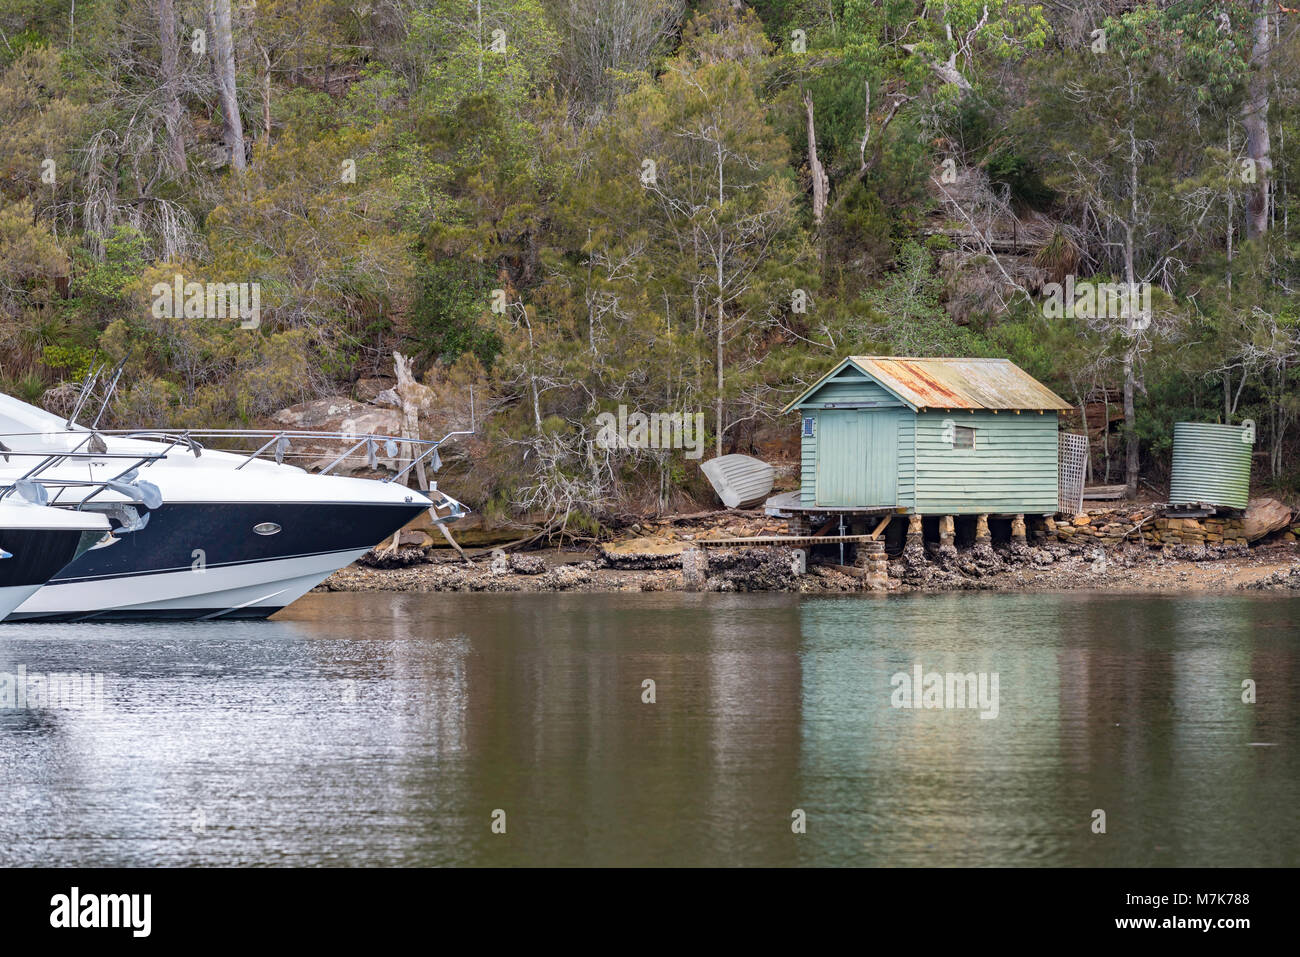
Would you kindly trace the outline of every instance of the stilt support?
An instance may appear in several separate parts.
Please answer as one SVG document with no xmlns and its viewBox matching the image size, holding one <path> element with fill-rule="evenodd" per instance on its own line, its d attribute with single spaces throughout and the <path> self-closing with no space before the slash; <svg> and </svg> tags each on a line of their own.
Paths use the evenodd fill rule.
<svg viewBox="0 0 1300 957">
<path fill-rule="evenodd" d="M 1027 535 L 1025 518 L 1023 514 L 1018 514 L 1013 517 L 1011 528 L 1011 540 L 1013 544 L 1027 544 Z"/>
<path fill-rule="evenodd" d="M 864 580 L 869 590 L 888 590 L 888 562 L 883 541 L 862 541 L 856 545 L 855 566 L 867 572 Z"/>
</svg>

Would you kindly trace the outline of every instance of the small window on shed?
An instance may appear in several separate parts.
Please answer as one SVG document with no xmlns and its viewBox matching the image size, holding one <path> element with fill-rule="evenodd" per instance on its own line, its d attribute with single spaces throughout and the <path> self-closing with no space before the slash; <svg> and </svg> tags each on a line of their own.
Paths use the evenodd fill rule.
<svg viewBox="0 0 1300 957">
<path fill-rule="evenodd" d="M 975 449 L 975 434 L 976 430 L 974 428 L 957 426 L 954 430 L 952 445 L 952 449 Z"/>
<path fill-rule="evenodd" d="M 811 416 L 804 416 L 802 420 L 803 428 L 802 433 L 803 437 L 814 437 L 815 433 L 815 417 Z"/>
</svg>

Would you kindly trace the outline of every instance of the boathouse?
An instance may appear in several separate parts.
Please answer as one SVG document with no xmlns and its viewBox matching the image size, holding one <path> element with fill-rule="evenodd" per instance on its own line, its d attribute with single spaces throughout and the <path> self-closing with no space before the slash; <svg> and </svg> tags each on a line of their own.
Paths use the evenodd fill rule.
<svg viewBox="0 0 1300 957">
<path fill-rule="evenodd" d="M 991 516 L 1022 520 L 1027 515 L 1051 515 L 1058 510 L 1058 413 L 1071 406 L 1009 360 L 847 356 L 784 409 L 801 413 L 802 463 L 800 491 L 782 497 L 781 512 L 887 514 L 946 516 L 979 516 L 981 527 Z"/>
</svg>

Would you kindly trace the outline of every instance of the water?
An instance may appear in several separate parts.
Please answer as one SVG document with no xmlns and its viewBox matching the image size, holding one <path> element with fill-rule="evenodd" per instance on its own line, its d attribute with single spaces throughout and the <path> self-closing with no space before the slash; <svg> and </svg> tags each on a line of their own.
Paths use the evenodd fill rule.
<svg viewBox="0 0 1300 957">
<path fill-rule="evenodd" d="M 101 672 L 103 710 L 0 710 L 0 865 L 669 865 L 1293 865 L 1300 863 L 1299 764 L 1300 598 L 968 594 L 879 598 L 772 595 L 399 595 L 312 594 L 271 622 L 108 625 L 0 625 L 0 673 Z M 998 717 L 982 720 L 976 711 L 891 708 L 891 676 L 920 662 L 926 671 L 999 673 Z M 1257 703 L 1241 703 L 1244 679 L 1257 681 Z M 1095 808 L 1106 813 L 1106 834 L 1092 833 Z M 791 833 L 796 809 L 806 814 L 806 834 Z M 496 810 L 505 811 L 505 835 L 491 832 Z M 645 678 L 655 681 L 655 703 L 643 703 Z"/>
</svg>

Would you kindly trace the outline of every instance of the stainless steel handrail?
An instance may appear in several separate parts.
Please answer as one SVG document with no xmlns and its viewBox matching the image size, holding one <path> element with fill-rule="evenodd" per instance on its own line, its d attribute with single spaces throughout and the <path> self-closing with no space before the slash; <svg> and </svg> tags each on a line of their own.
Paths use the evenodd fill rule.
<svg viewBox="0 0 1300 957">
<path fill-rule="evenodd" d="M 448 433 L 441 439 L 433 443 L 417 458 L 413 458 L 410 463 L 392 476 L 385 477 L 382 481 L 389 482 L 395 481 L 405 475 L 413 468 L 427 457 L 435 453 L 442 443 L 455 436 L 475 434 L 472 430 L 467 431 L 455 431 Z"/>
<path fill-rule="evenodd" d="M 22 451 L 11 449 L 0 453 L 5 456 L 38 457 L 43 459 L 24 473 L 0 487 L 0 500 L 15 492 L 19 481 L 31 481 L 50 488 L 94 488 L 92 492 L 78 502 L 77 509 L 83 508 L 87 502 L 107 489 L 110 483 L 118 482 L 143 466 L 147 467 L 157 461 L 166 458 L 166 453 L 144 454 L 135 453 L 81 452 L 73 450 L 62 450 L 55 452 Z M 110 460 L 128 460 L 131 464 L 108 479 L 42 478 L 40 474 L 67 461 L 90 461 L 103 463 Z"/>
<path fill-rule="evenodd" d="M 85 431 L 84 438 L 67 452 L 78 453 L 98 435 L 166 443 L 169 448 L 186 448 L 197 458 L 209 447 L 199 439 L 220 440 L 253 439 L 264 440 L 256 450 L 212 448 L 216 451 L 243 454 L 243 459 L 234 469 L 239 470 L 280 443 L 296 439 L 311 441 L 351 441 L 352 445 L 317 474 L 328 474 L 364 446 L 392 443 L 409 447 L 412 453 L 411 460 L 396 473 L 381 480 L 386 482 L 397 480 L 433 456 L 441 445 L 454 437 L 475 434 L 473 430 L 455 430 L 436 440 L 382 434 L 332 431 L 245 429 L 156 429 L 140 430 L 120 429 Z M 5 433 L 13 437 L 63 435 L 69 433 Z M 295 458 L 313 457 L 303 453 L 292 453 Z M 285 450 L 275 457 L 278 464 L 285 456 Z"/>
</svg>

